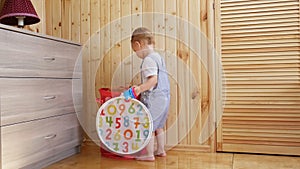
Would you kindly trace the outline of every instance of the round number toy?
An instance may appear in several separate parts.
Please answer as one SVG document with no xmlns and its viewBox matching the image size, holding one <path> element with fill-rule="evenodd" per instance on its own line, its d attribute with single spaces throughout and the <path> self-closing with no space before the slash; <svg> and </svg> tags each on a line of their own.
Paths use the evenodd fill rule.
<svg viewBox="0 0 300 169">
<path fill-rule="evenodd" d="M 123 155 L 128 154 L 133 154 L 143 149 L 150 141 L 153 130 L 153 126 L 152 119 L 151 115 L 145 105 L 139 101 L 135 99 L 125 100 L 124 96 L 120 96 L 111 99 L 105 102 L 99 109 L 97 113 L 96 126 L 98 135 L 102 143 L 106 148 L 115 153 Z"/>
</svg>

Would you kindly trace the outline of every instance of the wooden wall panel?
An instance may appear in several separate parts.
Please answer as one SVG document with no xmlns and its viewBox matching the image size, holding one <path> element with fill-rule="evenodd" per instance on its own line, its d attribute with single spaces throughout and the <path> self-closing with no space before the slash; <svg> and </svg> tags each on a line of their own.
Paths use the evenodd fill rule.
<svg viewBox="0 0 300 169">
<path fill-rule="evenodd" d="M 122 62 L 121 61 L 122 57 L 121 54 L 121 20 L 119 19 L 121 16 L 121 2 L 118 0 L 112 0 L 111 3 L 111 8 L 110 13 L 111 11 L 111 16 L 110 20 L 113 21 L 110 28 L 111 35 L 110 38 L 110 45 L 112 48 L 110 49 L 111 53 L 111 71 L 110 69 L 111 74 L 117 70 L 118 66 L 120 66 Z M 123 86 L 125 85 L 120 83 L 122 83 L 121 78 L 122 74 L 120 73 L 116 73 L 110 78 L 115 80 L 114 81 L 110 86 L 115 86 L 116 84 L 116 88 L 118 85 Z"/>
<path fill-rule="evenodd" d="M 199 0 L 195 1 L 189 0 L 181 1 L 177 0 L 175 4 L 173 0 L 124 0 L 120 1 L 98 0 L 54 0 L 59 2 L 55 3 L 50 0 L 45 0 L 45 10 L 47 17 L 45 25 L 47 34 L 75 41 L 80 42 L 84 45 L 83 55 L 84 59 L 83 62 L 84 76 L 85 110 L 88 117 L 86 119 L 90 124 L 86 129 L 92 139 L 96 137 L 94 121 L 97 105 L 94 98 L 99 97 L 98 89 L 104 87 L 117 88 L 121 86 L 128 86 L 133 83 L 136 84 L 140 82 L 139 71 L 141 60 L 137 58 L 131 49 L 130 36 L 133 30 L 140 26 L 145 26 L 153 30 L 156 35 L 156 47 L 165 59 L 171 83 L 171 102 L 169 118 L 166 127 L 167 132 L 166 136 L 168 145 L 172 147 L 176 145 L 175 149 L 206 151 L 213 151 L 214 143 L 210 138 L 204 142 L 199 142 L 200 132 L 203 130 L 206 119 L 202 116 L 208 116 L 211 112 L 207 109 L 208 105 L 215 105 L 209 94 L 213 89 L 209 83 L 208 66 L 203 66 L 203 63 L 213 65 L 212 60 L 207 60 L 208 54 L 209 50 L 207 41 L 207 37 L 214 38 L 209 36 L 208 32 L 213 32 L 214 28 L 208 26 L 210 19 L 213 23 L 213 17 L 208 19 L 208 6 L 213 11 L 213 3 L 208 3 L 209 0 Z M 202 62 L 203 57 L 207 59 Z"/>
<path fill-rule="evenodd" d="M 61 33 L 62 33 L 61 37 L 64 39 L 71 39 L 71 35 L 72 31 L 71 32 L 72 21 L 71 23 L 72 19 L 71 14 L 72 10 L 71 5 L 71 0 L 66 0 L 61 2 L 63 3 L 61 4 L 62 8 L 61 11 L 62 9 L 62 20 L 61 24 L 62 28 L 63 28 Z"/>
<path fill-rule="evenodd" d="M 46 26 L 46 34 L 49 35 L 53 35 L 52 30 L 53 30 L 52 25 L 53 24 L 52 17 L 53 14 L 52 7 L 53 9 L 52 2 L 51 0 L 45 0 L 45 10 L 46 16 L 45 23 L 44 23 Z"/>
<path fill-rule="evenodd" d="M 100 18 L 101 14 L 100 7 L 100 0 L 92 0 L 88 3 L 90 3 L 90 10 L 88 11 L 88 15 L 90 15 L 90 20 L 94 22 L 90 22 L 90 41 L 89 39 L 90 47 L 90 60 L 92 60 L 92 62 L 88 65 L 90 73 L 89 72 L 90 78 L 90 86 L 89 91 L 93 91 L 95 92 L 91 92 L 88 98 L 92 98 L 99 97 L 99 93 L 97 91 L 93 86 L 96 86 L 101 84 L 101 82 L 99 81 L 95 81 L 95 79 L 99 79 L 99 73 L 97 73 L 97 69 L 99 68 L 99 62 L 101 54 L 100 55 L 101 50 L 99 45 L 101 41 L 100 38 Z M 93 104 L 89 104 L 93 101 L 89 100 L 86 104 L 88 105 L 87 109 L 88 109 L 87 113 L 91 114 L 89 121 L 95 119 L 98 108 L 98 105 Z M 92 138 L 95 137 L 95 133 L 93 133 Z M 90 130 L 95 130 L 95 128 L 90 128 Z"/>
<path fill-rule="evenodd" d="M 167 118 L 168 133 L 171 133 L 166 135 L 166 140 L 168 144 L 172 146 L 178 144 L 179 137 L 178 136 L 178 117 L 177 119 L 178 113 L 178 104 L 179 98 L 178 100 L 177 79 L 177 57 L 173 57 L 177 55 L 177 43 L 176 39 L 172 38 L 177 36 L 177 21 L 173 19 L 176 15 L 177 9 L 177 4 L 170 0 L 165 1 L 165 16 L 166 14 L 165 29 L 167 35 L 170 35 L 165 38 L 166 56 L 166 64 L 167 66 L 170 79 L 171 96 L 170 105 L 174 106 L 170 106 L 169 115 L 168 120 Z"/>
<path fill-rule="evenodd" d="M 45 34 L 46 30 L 44 29 L 46 29 L 46 25 L 44 24 L 45 22 L 45 0 L 31 0 L 32 3 L 35 8 L 36 11 L 41 21 L 39 23 L 28 26 L 28 29 L 32 31 L 40 33 Z"/>
<path fill-rule="evenodd" d="M 194 76 L 189 77 L 191 78 L 195 78 L 195 81 L 199 84 L 196 84 L 190 83 L 190 92 L 192 95 L 191 105 L 190 110 L 192 112 L 197 112 L 197 111 L 201 112 L 201 106 L 197 106 L 201 101 L 200 92 L 201 94 L 201 65 L 201 60 L 201 56 L 198 57 L 197 54 L 201 52 L 201 36 L 198 32 L 194 31 L 193 26 L 200 28 L 200 12 L 198 12 L 201 7 L 200 8 L 201 1 L 199 0 L 195 0 L 193 1 L 189 1 L 189 21 L 193 25 L 189 27 L 189 34 L 190 44 L 191 48 L 195 50 L 196 51 L 190 51 L 189 56 L 190 54 L 190 66 L 192 73 Z M 197 115 L 195 115 L 191 113 L 189 120 L 193 127 L 190 132 L 190 144 L 195 145 L 199 144 L 199 140 L 201 127 L 201 116 L 196 114 Z"/>
<path fill-rule="evenodd" d="M 71 40 L 75 42 L 81 42 L 80 31 L 81 33 L 81 25 L 80 23 L 81 15 L 80 11 L 81 1 L 75 0 L 71 0 L 71 5 L 70 7 L 72 12 L 71 13 Z M 46 22 L 47 28 L 49 27 L 48 25 L 52 23 Z M 49 7 L 50 9 L 51 7 L 51 6 L 47 6 L 46 9 L 47 12 Z M 49 16 L 47 19 L 52 17 Z M 48 19 L 47 21 L 49 21 Z"/>
<path fill-rule="evenodd" d="M 130 36 L 127 36 L 132 32 L 132 28 L 129 26 L 126 25 L 131 25 L 131 16 L 130 18 L 131 10 L 131 0 L 122 0 L 121 11 L 121 17 L 127 19 L 122 19 L 121 22 L 121 28 L 122 26 L 121 33 L 121 37 L 123 37 L 121 42 L 121 46 L 122 62 L 124 62 L 124 64 L 122 64 L 122 74 L 121 79 L 122 77 L 122 81 L 121 85 L 128 86 L 131 84 L 132 74 L 132 69 L 131 62 L 132 64 L 131 49 Z"/>
<path fill-rule="evenodd" d="M 179 115 L 177 116 L 181 117 L 179 123 L 179 139 L 183 138 L 181 139 L 183 140 L 179 140 L 181 145 L 187 145 L 189 142 L 188 131 L 189 133 L 189 106 L 190 102 L 185 99 L 189 99 L 190 92 L 189 83 L 190 81 L 188 71 L 185 67 L 189 65 L 190 58 L 188 46 L 185 43 L 189 44 L 188 23 L 187 25 L 186 20 L 188 20 L 188 0 L 178 0 L 177 3 L 177 10 L 178 16 L 183 19 L 180 19 L 177 23 L 177 29 L 178 35 L 177 37 L 182 40 L 177 43 L 177 55 L 180 59 L 178 63 L 177 64 L 177 78 L 179 82 L 181 82 L 179 86 L 180 99 L 178 103 L 179 107 Z"/>
<path fill-rule="evenodd" d="M 63 38 L 62 37 L 62 14 L 63 10 L 62 1 L 60 0 L 51 0 L 52 12 L 52 16 L 51 14 L 52 20 L 52 36 L 59 37 Z M 66 22 L 65 20 L 64 22 Z M 65 27 L 64 29 L 66 29 Z"/>
<path fill-rule="evenodd" d="M 143 12 L 143 1 L 141 0 L 132 0 L 131 17 L 131 32 L 134 31 L 135 28 L 143 26 L 143 16 L 141 15 Z M 132 62 L 132 66 L 131 64 L 133 75 L 132 84 L 139 84 L 141 80 L 140 73 L 140 69 L 141 59 L 140 59 L 134 54 L 133 53 Z"/>
</svg>

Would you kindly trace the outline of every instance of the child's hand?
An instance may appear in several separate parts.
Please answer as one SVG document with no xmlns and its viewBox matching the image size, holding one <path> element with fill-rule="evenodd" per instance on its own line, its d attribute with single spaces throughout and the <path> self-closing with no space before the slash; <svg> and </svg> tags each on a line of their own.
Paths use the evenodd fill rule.
<svg viewBox="0 0 300 169">
<path fill-rule="evenodd" d="M 140 91 L 140 86 L 133 85 L 135 86 L 132 87 L 135 95 L 137 98 L 139 96 L 141 92 Z"/>
<path fill-rule="evenodd" d="M 123 92 L 123 96 L 124 96 L 126 100 L 128 100 L 132 98 L 136 98 L 136 96 L 134 92 L 134 88 L 132 87 L 127 90 Z"/>
</svg>

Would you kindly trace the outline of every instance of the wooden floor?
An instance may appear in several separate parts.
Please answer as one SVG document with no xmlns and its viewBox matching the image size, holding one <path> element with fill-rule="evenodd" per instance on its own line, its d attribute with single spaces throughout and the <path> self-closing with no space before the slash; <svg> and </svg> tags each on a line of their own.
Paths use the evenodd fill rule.
<svg viewBox="0 0 300 169">
<path fill-rule="evenodd" d="M 100 151 L 98 146 L 94 145 L 83 145 L 81 153 L 76 155 L 54 164 L 45 169 L 300 169 L 300 157 L 284 156 L 255 155 L 247 154 L 218 153 L 205 153 L 185 152 L 181 152 L 169 151 L 167 157 L 157 157 L 155 162 L 141 162 L 133 160 L 120 160 L 109 158 L 101 157 Z"/>
</svg>

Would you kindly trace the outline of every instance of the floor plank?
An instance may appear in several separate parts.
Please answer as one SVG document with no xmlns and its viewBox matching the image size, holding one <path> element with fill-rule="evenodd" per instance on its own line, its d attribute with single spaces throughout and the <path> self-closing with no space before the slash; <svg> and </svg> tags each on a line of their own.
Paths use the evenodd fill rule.
<svg viewBox="0 0 300 169">
<path fill-rule="evenodd" d="M 241 154 L 235 154 L 234 156 L 234 160 L 233 165 L 234 163 L 233 169 L 299 169 L 300 167 L 300 157 L 285 156 L 281 156 L 261 155 Z"/>
<path fill-rule="evenodd" d="M 142 162 L 134 160 L 112 159 L 114 158 L 101 157 L 100 150 L 98 146 L 89 144 L 89 145 L 83 144 L 81 153 L 73 156 L 47 167 L 46 169 L 300 169 L 300 157 L 282 156 L 261 155 L 245 154 L 219 153 L 205 153 L 173 151 L 167 151 L 167 157 L 157 157 L 155 162 Z"/>
<path fill-rule="evenodd" d="M 175 151 L 167 151 L 167 157 L 157 157 L 155 162 L 142 162 L 134 160 L 126 160 L 114 159 L 105 157 L 101 157 L 100 151 L 98 146 L 84 145 L 83 144 L 81 153 L 61 161 L 50 166 L 45 169 L 183 169 L 187 169 L 191 168 L 198 169 L 232 169 L 232 154 L 212 153 L 181 152 Z"/>
</svg>

